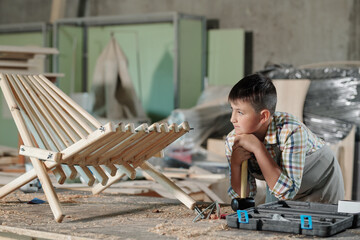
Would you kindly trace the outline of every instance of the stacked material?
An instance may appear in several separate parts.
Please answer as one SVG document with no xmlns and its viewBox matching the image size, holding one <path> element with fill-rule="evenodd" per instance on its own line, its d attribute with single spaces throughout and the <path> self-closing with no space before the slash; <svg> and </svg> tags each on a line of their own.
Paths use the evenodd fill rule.
<svg viewBox="0 0 360 240">
<path fill-rule="evenodd" d="M 228 95 L 231 88 L 226 86 L 211 86 L 204 90 L 195 107 L 188 109 L 177 109 L 172 112 L 168 119 L 169 124 L 186 121 L 195 129 L 191 131 L 182 139 L 183 145 L 192 146 L 192 148 L 198 148 L 207 138 L 213 134 L 217 134 L 218 136 L 222 136 L 226 135 L 233 129 L 230 121 L 231 113 L 231 109 L 228 103 Z"/>
<path fill-rule="evenodd" d="M 360 68 L 342 67 L 344 68 L 334 67 L 307 69 L 299 69 L 289 66 L 274 66 L 265 70 L 262 72 L 272 79 L 308 79 L 312 80 L 308 92 L 304 106 L 304 122 L 310 129 L 330 143 L 335 143 L 341 140 L 347 136 L 351 129 L 353 124 L 359 125 L 360 121 L 360 96 L 358 93 L 360 89 Z"/>
</svg>

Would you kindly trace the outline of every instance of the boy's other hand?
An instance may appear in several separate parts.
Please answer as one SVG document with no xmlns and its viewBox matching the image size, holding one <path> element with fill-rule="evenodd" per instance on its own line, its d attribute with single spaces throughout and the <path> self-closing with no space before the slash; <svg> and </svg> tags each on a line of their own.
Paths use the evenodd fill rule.
<svg viewBox="0 0 360 240">
<path fill-rule="evenodd" d="M 235 143 L 232 150 L 231 163 L 232 166 L 237 165 L 241 165 L 243 161 L 250 159 L 251 155 L 251 153 L 243 148 L 244 147 L 239 146 L 235 146 Z"/>
</svg>

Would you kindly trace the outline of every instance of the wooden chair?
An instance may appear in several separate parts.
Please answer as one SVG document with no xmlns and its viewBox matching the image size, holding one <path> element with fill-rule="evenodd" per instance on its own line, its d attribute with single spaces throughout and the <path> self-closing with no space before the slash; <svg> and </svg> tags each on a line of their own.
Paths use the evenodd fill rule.
<svg viewBox="0 0 360 240">
<path fill-rule="evenodd" d="M 34 169 L 23 174 L 0 189 L 0 199 L 38 177 L 55 218 L 56 222 L 61 222 L 64 216 L 59 200 L 47 172 L 51 170 L 61 185 L 68 178 L 74 178 L 79 174 L 91 187 L 97 180 L 101 186 L 108 187 L 121 175 L 126 174 L 132 179 L 136 176 L 135 168 L 140 167 L 150 175 L 190 209 L 194 209 L 196 202 L 170 180 L 145 161 L 160 152 L 171 143 L 190 130 L 186 121 L 180 125 L 173 124 L 169 126 L 165 123 L 161 124 L 155 123 L 149 127 L 144 123 L 135 129 L 133 124 L 117 124 L 109 123 L 102 125 L 93 117 L 42 75 L 30 75 L 0 74 L 0 85 L 5 98 L 24 144 L 19 149 L 20 154 L 30 157 Z"/>
</svg>

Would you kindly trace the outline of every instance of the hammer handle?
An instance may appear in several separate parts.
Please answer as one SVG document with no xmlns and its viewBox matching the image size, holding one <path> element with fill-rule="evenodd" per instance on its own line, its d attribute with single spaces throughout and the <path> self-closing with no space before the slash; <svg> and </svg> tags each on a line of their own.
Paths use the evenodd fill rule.
<svg viewBox="0 0 360 240">
<path fill-rule="evenodd" d="M 246 160 L 245 162 L 244 160 L 241 166 L 241 193 L 240 197 L 242 198 L 246 198 L 247 194 L 247 186 L 248 170 L 248 161 Z"/>
</svg>

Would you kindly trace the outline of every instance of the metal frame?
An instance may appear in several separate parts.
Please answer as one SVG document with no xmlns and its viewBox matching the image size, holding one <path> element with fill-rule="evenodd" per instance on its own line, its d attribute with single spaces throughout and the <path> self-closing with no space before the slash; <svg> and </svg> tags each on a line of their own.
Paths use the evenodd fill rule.
<svg viewBox="0 0 360 240">
<path fill-rule="evenodd" d="M 179 46 L 178 40 L 179 34 L 179 20 L 184 18 L 189 19 L 201 20 L 203 24 L 202 34 L 203 38 L 202 51 L 203 58 L 202 75 L 202 90 L 204 87 L 204 80 L 206 72 L 206 45 L 207 41 L 206 28 L 206 19 L 202 16 L 191 15 L 174 12 L 165 12 L 163 13 L 155 13 L 136 15 L 101 16 L 97 17 L 70 18 L 57 20 L 53 24 L 53 47 L 58 48 L 58 28 L 62 25 L 74 25 L 83 27 L 84 31 L 84 35 L 83 39 L 84 43 L 83 56 L 83 91 L 87 84 L 86 82 L 87 72 L 87 28 L 90 26 L 101 26 L 133 24 L 148 23 L 173 22 L 174 26 L 174 73 L 174 103 L 174 109 L 179 107 L 179 67 L 179 54 L 178 50 Z M 58 72 L 59 67 L 58 56 L 53 56 L 53 68 L 54 72 Z"/>
</svg>

